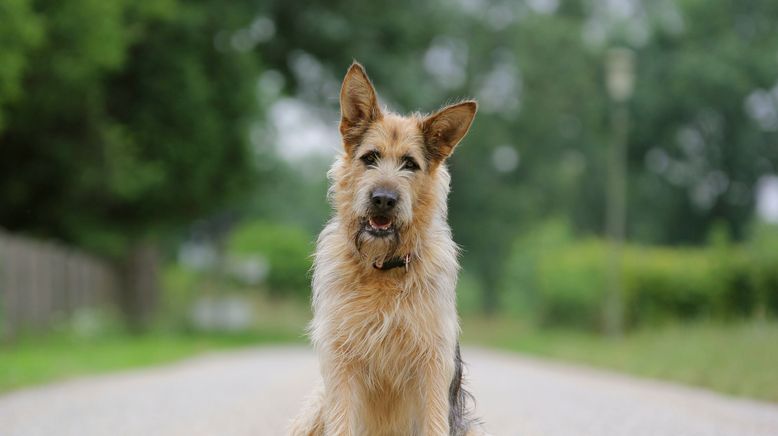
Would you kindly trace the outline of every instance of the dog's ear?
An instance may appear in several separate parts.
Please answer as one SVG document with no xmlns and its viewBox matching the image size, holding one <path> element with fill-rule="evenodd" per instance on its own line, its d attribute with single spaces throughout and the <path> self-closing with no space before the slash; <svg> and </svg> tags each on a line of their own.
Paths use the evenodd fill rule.
<svg viewBox="0 0 778 436">
<path fill-rule="evenodd" d="M 355 61 L 349 69 L 344 78 L 340 94 L 341 117 L 340 130 L 346 151 L 350 153 L 359 143 L 361 138 L 372 123 L 381 119 L 382 115 L 379 107 L 375 90 L 363 67 Z"/>
<path fill-rule="evenodd" d="M 446 107 L 424 119 L 421 124 L 421 129 L 424 137 L 427 154 L 431 162 L 440 162 L 448 157 L 456 146 L 469 130 L 477 110 L 477 103 L 473 100 L 469 100 Z"/>
</svg>

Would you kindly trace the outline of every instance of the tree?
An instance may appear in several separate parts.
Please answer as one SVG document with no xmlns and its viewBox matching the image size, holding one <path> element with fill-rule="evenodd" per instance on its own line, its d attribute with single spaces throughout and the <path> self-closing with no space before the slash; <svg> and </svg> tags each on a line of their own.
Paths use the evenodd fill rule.
<svg viewBox="0 0 778 436">
<path fill-rule="evenodd" d="M 778 58 L 772 54 L 778 50 L 778 37 L 772 24 L 778 17 L 778 7 L 772 1 L 707 3 L 694 0 L 681 0 L 677 3 L 681 26 L 655 26 L 653 37 L 638 51 L 639 73 L 633 108 L 635 122 L 630 141 L 630 158 L 633 177 L 630 195 L 630 233 L 639 240 L 666 243 L 703 243 L 715 222 L 724 222 L 737 239 L 742 238 L 753 214 L 754 188 L 759 177 L 778 169 L 778 97 Z"/>
<path fill-rule="evenodd" d="M 253 86 L 259 70 L 256 57 L 213 43 L 219 32 L 232 32 L 251 21 L 245 14 L 247 3 L 234 3 L 230 13 L 222 13 L 220 2 L 205 0 L 195 2 L 107 1 L 76 0 L 65 2 L 44 0 L 35 2 L 32 12 L 15 16 L 34 23 L 15 26 L 24 30 L 40 20 L 43 36 L 37 45 L 25 44 L 16 62 L 27 67 L 20 75 L 21 97 L 5 104 L 7 121 L 0 135 L 4 155 L 0 165 L 0 225 L 9 229 L 64 240 L 139 266 L 153 273 L 154 265 L 137 257 L 157 258 L 153 246 L 160 235 L 228 204 L 245 191 L 253 176 L 253 156 L 248 146 L 246 124 L 255 115 Z M 154 298 L 134 298 L 142 290 L 129 288 L 128 301 L 136 319 L 146 320 L 152 307 L 142 307 Z M 153 288 L 155 280 L 140 279 L 141 271 L 129 271 L 130 282 Z"/>
<path fill-rule="evenodd" d="M 42 24 L 40 18 L 34 13 L 29 0 L 9 0 L 0 4 L 0 22 L 4 23 L 0 30 L 0 44 L 4 48 L 0 53 L 0 133 L 5 125 L 5 106 L 21 97 L 21 80 L 28 66 L 28 53 L 39 44 L 42 38 Z"/>
</svg>

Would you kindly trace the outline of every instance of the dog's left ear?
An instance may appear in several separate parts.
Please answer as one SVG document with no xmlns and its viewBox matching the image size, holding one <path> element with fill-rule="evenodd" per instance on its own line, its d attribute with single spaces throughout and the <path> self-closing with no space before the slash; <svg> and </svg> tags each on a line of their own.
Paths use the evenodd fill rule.
<svg viewBox="0 0 778 436">
<path fill-rule="evenodd" d="M 477 110 L 477 103 L 473 99 L 449 106 L 429 116 L 422 121 L 421 128 L 424 137 L 428 155 L 433 162 L 439 162 L 444 160 L 452 153 L 454 148 L 461 140 L 469 130 Z"/>
<path fill-rule="evenodd" d="M 349 154 L 360 142 L 362 137 L 372 123 L 382 118 L 382 113 L 379 107 L 375 90 L 363 67 L 355 61 L 349 69 L 343 81 L 340 96 L 341 115 L 340 130 L 346 150 Z"/>
</svg>

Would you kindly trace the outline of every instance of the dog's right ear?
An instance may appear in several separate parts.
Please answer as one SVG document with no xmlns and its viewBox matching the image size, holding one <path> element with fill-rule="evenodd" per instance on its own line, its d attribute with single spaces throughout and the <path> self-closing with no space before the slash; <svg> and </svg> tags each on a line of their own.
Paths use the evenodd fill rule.
<svg viewBox="0 0 778 436">
<path fill-rule="evenodd" d="M 382 115 L 379 107 L 375 90 L 362 66 L 355 61 L 349 69 L 344 78 L 340 94 L 341 117 L 340 130 L 347 153 L 351 152 L 360 142 L 362 137 L 372 123 L 381 119 Z"/>
<path fill-rule="evenodd" d="M 467 100 L 457 104 L 451 105 L 424 119 L 421 125 L 427 148 L 427 156 L 434 162 L 440 162 L 446 159 L 468 131 L 472 123 L 477 110 L 477 103 L 473 100 Z"/>
</svg>

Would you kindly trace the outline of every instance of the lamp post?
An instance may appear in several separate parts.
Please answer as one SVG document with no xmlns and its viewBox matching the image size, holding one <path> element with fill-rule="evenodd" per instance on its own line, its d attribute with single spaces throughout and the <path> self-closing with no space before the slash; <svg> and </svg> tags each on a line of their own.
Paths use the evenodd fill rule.
<svg viewBox="0 0 778 436">
<path fill-rule="evenodd" d="M 605 63 L 606 71 L 606 86 L 611 102 L 611 141 L 609 145 L 607 167 L 606 206 L 606 231 L 609 244 L 607 275 L 607 296 L 605 311 L 605 329 L 610 336 L 620 336 L 623 330 L 624 314 L 622 268 L 622 255 L 626 223 L 626 199 L 627 169 L 626 154 L 629 123 L 628 102 L 632 95 L 634 86 L 634 55 L 632 50 L 625 48 L 613 48 L 607 51 Z"/>
</svg>

